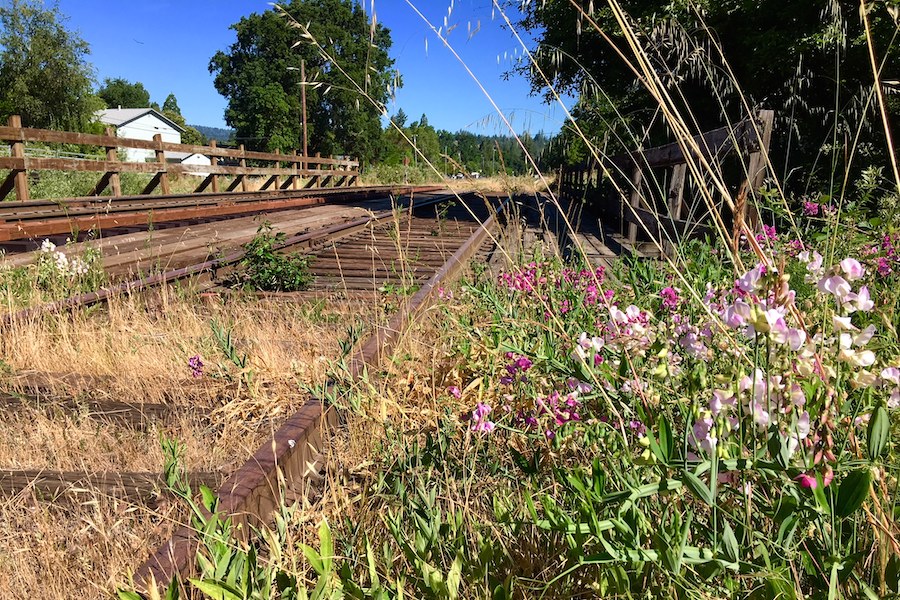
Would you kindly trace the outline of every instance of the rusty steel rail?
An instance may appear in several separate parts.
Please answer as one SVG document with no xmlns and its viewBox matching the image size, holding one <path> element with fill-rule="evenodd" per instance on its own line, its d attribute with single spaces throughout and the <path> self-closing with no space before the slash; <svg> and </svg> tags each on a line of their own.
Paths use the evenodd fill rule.
<svg viewBox="0 0 900 600">
<path fill-rule="evenodd" d="M 0 242 L 5 242 L 82 231 L 100 230 L 136 226 L 149 227 L 157 224 L 178 221 L 193 221 L 218 217 L 243 215 L 296 208 L 326 203 L 343 204 L 384 194 L 402 195 L 439 191 L 442 186 L 371 186 L 365 187 L 304 190 L 281 190 L 277 192 L 229 192 L 213 194 L 187 194 L 149 197 L 145 196 L 133 196 L 118 198 L 72 198 L 49 201 L 0 202 Z"/>
<path fill-rule="evenodd" d="M 28 320 L 43 314 L 51 314 L 104 302 L 117 295 L 142 291 L 152 287 L 195 276 L 237 263 L 244 257 L 246 251 L 240 250 L 221 257 L 143 278 L 129 281 L 95 291 L 76 295 L 61 300 L 23 309 L 0 317 L 0 325 L 8 325 L 14 322 Z M 324 242 L 350 233 L 394 214 L 393 210 L 386 210 L 348 222 L 311 232 L 289 237 L 273 248 L 278 250 Z M 418 208 L 446 201 L 452 195 L 443 195 L 411 203 L 412 208 Z"/>
<path fill-rule="evenodd" d="M 265 522 L 274 509 L 284 501 L 283 488 L 299 487 L 312 473 L 322 469 L 323 432 L 338 423 L 337 408 L 325 405 L 321 399 L 312 399 L 305 404 L 276 431 L 271 440 L 266 441 L 247 462 L 229 477 L 219 489 L 219 510 L 245 527 L 252 522 Z M 503 202 L 452 255 L 388 322 L 369 337 L 348 363 L 350 379 L 358 379 L 369 368 L 376 366 L 393 349 L 413 318 L 430 304 L 440 286 L 452 280 L 490 238 L 507 203 Z M 195 533 L 189 526 L 182 526 L 136 571 L 134 581 L 140 589 L 147 591 L 156 586 L 165 586 L 177 575 L 185 575 L 193 569 L 198 543 Z M 338 393 L 337 384 L 330 382 L 328 394 Z"/>
</svg>

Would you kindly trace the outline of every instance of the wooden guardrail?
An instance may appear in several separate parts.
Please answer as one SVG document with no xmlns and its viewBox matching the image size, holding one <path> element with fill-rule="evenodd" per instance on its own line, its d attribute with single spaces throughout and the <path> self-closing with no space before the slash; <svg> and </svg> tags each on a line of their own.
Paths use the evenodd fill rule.
<svg viewBox="0 0 900 600">
<path fill-rule="evenodd" d="M 247 177 L 267 177 L 260 190 L 353 186 L 358 182 L 360 164 L 355 160 L 302 156 L 293 152 L 289 154 L 246 151 L 242 145 L 237 149 L 217 147 L 214 140 L 208 147 L 164 142 L 158 133 L 152 141 L 117 137 L 112 128 L 107 128 L 105 135 L 23 128 L 19 115 L 9 116 L 8 126 L 0 126 L 0 143 L 9 144 L 9 157 L 0 157 L 0 170 L 10 170 L 0 186 L 0 201 L 14 191 L 17 201 L 29 200 L 28 174 L 32 171 L 50 170 L 94 172 L 102 174 L 91 195 L 102 195 L 108 188 L 113 197 L 121 196 L 120 172 L 145 173 L 154 175 L 141 194 L 151 194 L 158 186 L 164 195 L 170 193 L 169 174 L 205 174 L 204 178 L 196 188 L 195 194 L 209 189 L 213 193 L 219 192 L 219 176 L 233 176 L 225 191 L 248 191 Z M 26 150 L 27 143 L 51 143 L 98 147 L 105 149 L 105 159 L 95 160 L 83 158 L 55 158 L 28 156 Z M 211 159 L 211 165 L 167 163 L 166 152 L 206 155 Z M 118 150 L 127 148 L 154 151 L 154 160 L 147 162 L 129 162 L 118 160 Z M 267 166 L 248 166 L 248 161 L 271 164 Z"/>
<path fill-rule="evenodd" d="M 595 160 L 561 169 L 560 194 L 565 200 L 585 202 L 598 211 L 602 224 L 625 236 L 632 247 L 640 240 L 684 239 L 706 235 L 712 231 L 710 224 L 712 215 L 707 203 L 684 192 L 691 179 L 687 161 L 700 156 L 686 157 L 684 148 L 691 146 L 676 142 L 605 159 L 602 164 Z M 732 126 L 724 127 L 695 136 L 693 140 L 700 155 L 727 177 L 741 178 L 742 182 L 734 189 L 738 213 L 734 214 L 721 199 L 716 208 L 725 224 L 733 224 L 736 231 L 743 219 L 756 220 L 757 216 L 743 200 L 762 186 L 765 175 L 765 158 L 771 139 L 774 111 L 760 110 L 752 119 L 747 118 Z M 604 185 L 607 175 L 620 181 L 619 189 L 627 191 L 628 197 Z"/>
</svg>

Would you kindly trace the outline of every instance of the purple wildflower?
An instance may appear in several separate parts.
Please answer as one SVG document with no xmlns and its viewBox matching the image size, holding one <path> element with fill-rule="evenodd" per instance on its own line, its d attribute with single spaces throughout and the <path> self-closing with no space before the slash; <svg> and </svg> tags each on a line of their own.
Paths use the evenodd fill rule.
<svg viewBox="0 0 900 600">
<path fill-rule="evenodd" d="M 662 300 L 662 306 L 671 311 L 676 309 L 680 299 L 676 289 L 670 286 L 663 289 L 660 293 Z"/>
<path fill-rule="evenodd" d="M 818 216 L 820 209 L 820 204 L 813 202 L 808 201 L 804 202 L 803 209 L 803 214 L 806 216 Z"/>
<path fill-rule="evenodd" d="M 198 378 L 203 375 L 203 370 L 204 364 L 201 359 L 200 355 L 195 355 L 188 360 L 188 367 L 191 369 L 193 377 Z"/>
<path fill-rule="evenodd" d="M 477 432 L 488 433 L 492 432 L 495 428 L 495 424 L 486 418 L 492 409 L 489 405 L 482 403 L 478 403 L 475 409 L 471 414 L 471 422 L 470 429 Z"/>
</svg>

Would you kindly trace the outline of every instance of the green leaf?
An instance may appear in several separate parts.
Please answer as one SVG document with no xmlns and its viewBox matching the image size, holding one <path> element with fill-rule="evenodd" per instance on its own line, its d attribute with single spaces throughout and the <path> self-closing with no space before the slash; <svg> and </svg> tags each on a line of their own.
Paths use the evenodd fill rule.
<svg viewBox="0 0 900 600">
<path fill-rule="evenodd" d="M 119 589 L 121 590 L 117 590 L 117 594 L 120 600 L 143 600 L 140 595 L 135 592 L 123 590 Z"/>
<path fill-rule="evenodd" d="M 461 580 L 462 558 L 462 554 L 458 552 L 452 564 L 447 576 L 447 588 L 449 600 L 456 600 L 458 597 L 458 591 Z"/>
<path fill-rule="evenodd" d="M 367 564 L 369 572 L 370 584 L 374 589 L 380 585 L 380 580 L 377 571 L 377 569 L 373 550 L 367 535 L 365 540 Z"/>
<path fill-rule="evenodd" d="M 202 503 L 205 508 L 211 512 L 214 512 L 217 498 L 215 493 L 211 489 L 206 486 L 200 486 L 200 491 L 202 499 Z"/>
<path fill-rule="evenodd" d="M 712 506 L 714 502 L 714 498 L 711 489 L 695 474 L 689 471 L 685 471 L 683 479 L 688 488 L 700 499 L 710 506 Z"/>
<path fill-rule="evenodd" d="M 733 563 L 738 563 L 740 559 L 739 547 L 733 529 L 727 521 L 724 521 L 724 526 L 721 540 L 726 557 Z"/>
<path fill-rule="evenodd" d="M 885 450 L 890 439 L 890 419 L 888 413 L 883 404 L 879 402 L 872 414 L 867 430 L 867 449 L 869 459 L 873 461 L 882 455 Z"/>
<path fill-rule="evenodd" d="M 847 475 L 841 483 L 839 488 L 835 505 L 835 514 L 840 517 L 848 517 L 861 507 L 869 493 L 872 478 L 870 470 L 866 468 L 856 470 Z"/>
<path fill-rule="evenodd" d="M 212 600 L 243 600 L 240 594 L 240 592 L 221 582 L 213 580 L 206 580 L 190 579 L 189 582 Z"/>
<path fill-rule="evenodd" d="M 326 520 L 323 519 L 319 529 L 320 546 L 320 550 L 322 561 L 322 565 L 325 572 L 331 572 L 332 568 L 334 553 L 333 546 L 333 542 L 329 527 Z"/>
<path fill-rule="evenodd" d="M 316 572 L 317 574 L 322 575 L 326 572 L 322 558 L 316 550 L 311 547 L 304 544 L 300 544 L 301 549 L 312 567 Z"/>
<path fill-rule="evenodd" d="M 675 441 L 672 433 L 671 426 L 667 419 L 664 415 L 659 423 L 659 445 L 665 457 L 663 462 L 667 464 L 674 454 L 674 447 Z"/>
</svg>

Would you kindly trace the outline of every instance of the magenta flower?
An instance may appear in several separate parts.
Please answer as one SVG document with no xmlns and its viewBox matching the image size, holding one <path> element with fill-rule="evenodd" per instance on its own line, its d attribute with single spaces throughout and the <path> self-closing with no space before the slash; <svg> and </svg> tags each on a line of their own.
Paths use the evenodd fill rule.
<svg viewBox="0 0 900 600">
<path fill-rule="evenodd" d="M 491 407 L 489 405 L 482 403 L 478 403 L 475 409 L 471 414 L 471 422 L 470 429 L 477 432 L 488 433 L 492 432 L 495 428 L 495 424 L 486 418 L 491 411 Z"/>
<path fill-rule="evenodd" d="M 803 212 L 805 216 L 818 216 L 820 209 L 820 204 L 813 202 L 804 202 L 803 208 Z"/>
<path fill-rule="evenodd" d="M 461 391 L 459 387 L 454 385 L 447 387 L 447 392 L 453 397 L 457 399 L 461 399 Z"/>
<path fill-rule="evenodd" d="M 818 484 L 817 480 L 814 473 L 805 473 L 799 475 L 795 478 L 803 488 L 816 489 Z"/>
<path fill-rule="evenodd" d="M 660 293 L 662 300 L 662 306 L 671 311 L 676 309 L 680 300 L 677 290 L 670 286 L 663 289 Z"/>
<path fill-rule="evenodd" d="M 201 359 L 200 355 L 195 355 L 188 360 L 188 366 L 191 370 L 193 378 L 200 378 L 203 374 L 203 370 L 204 364 Z"/>
</svg>

